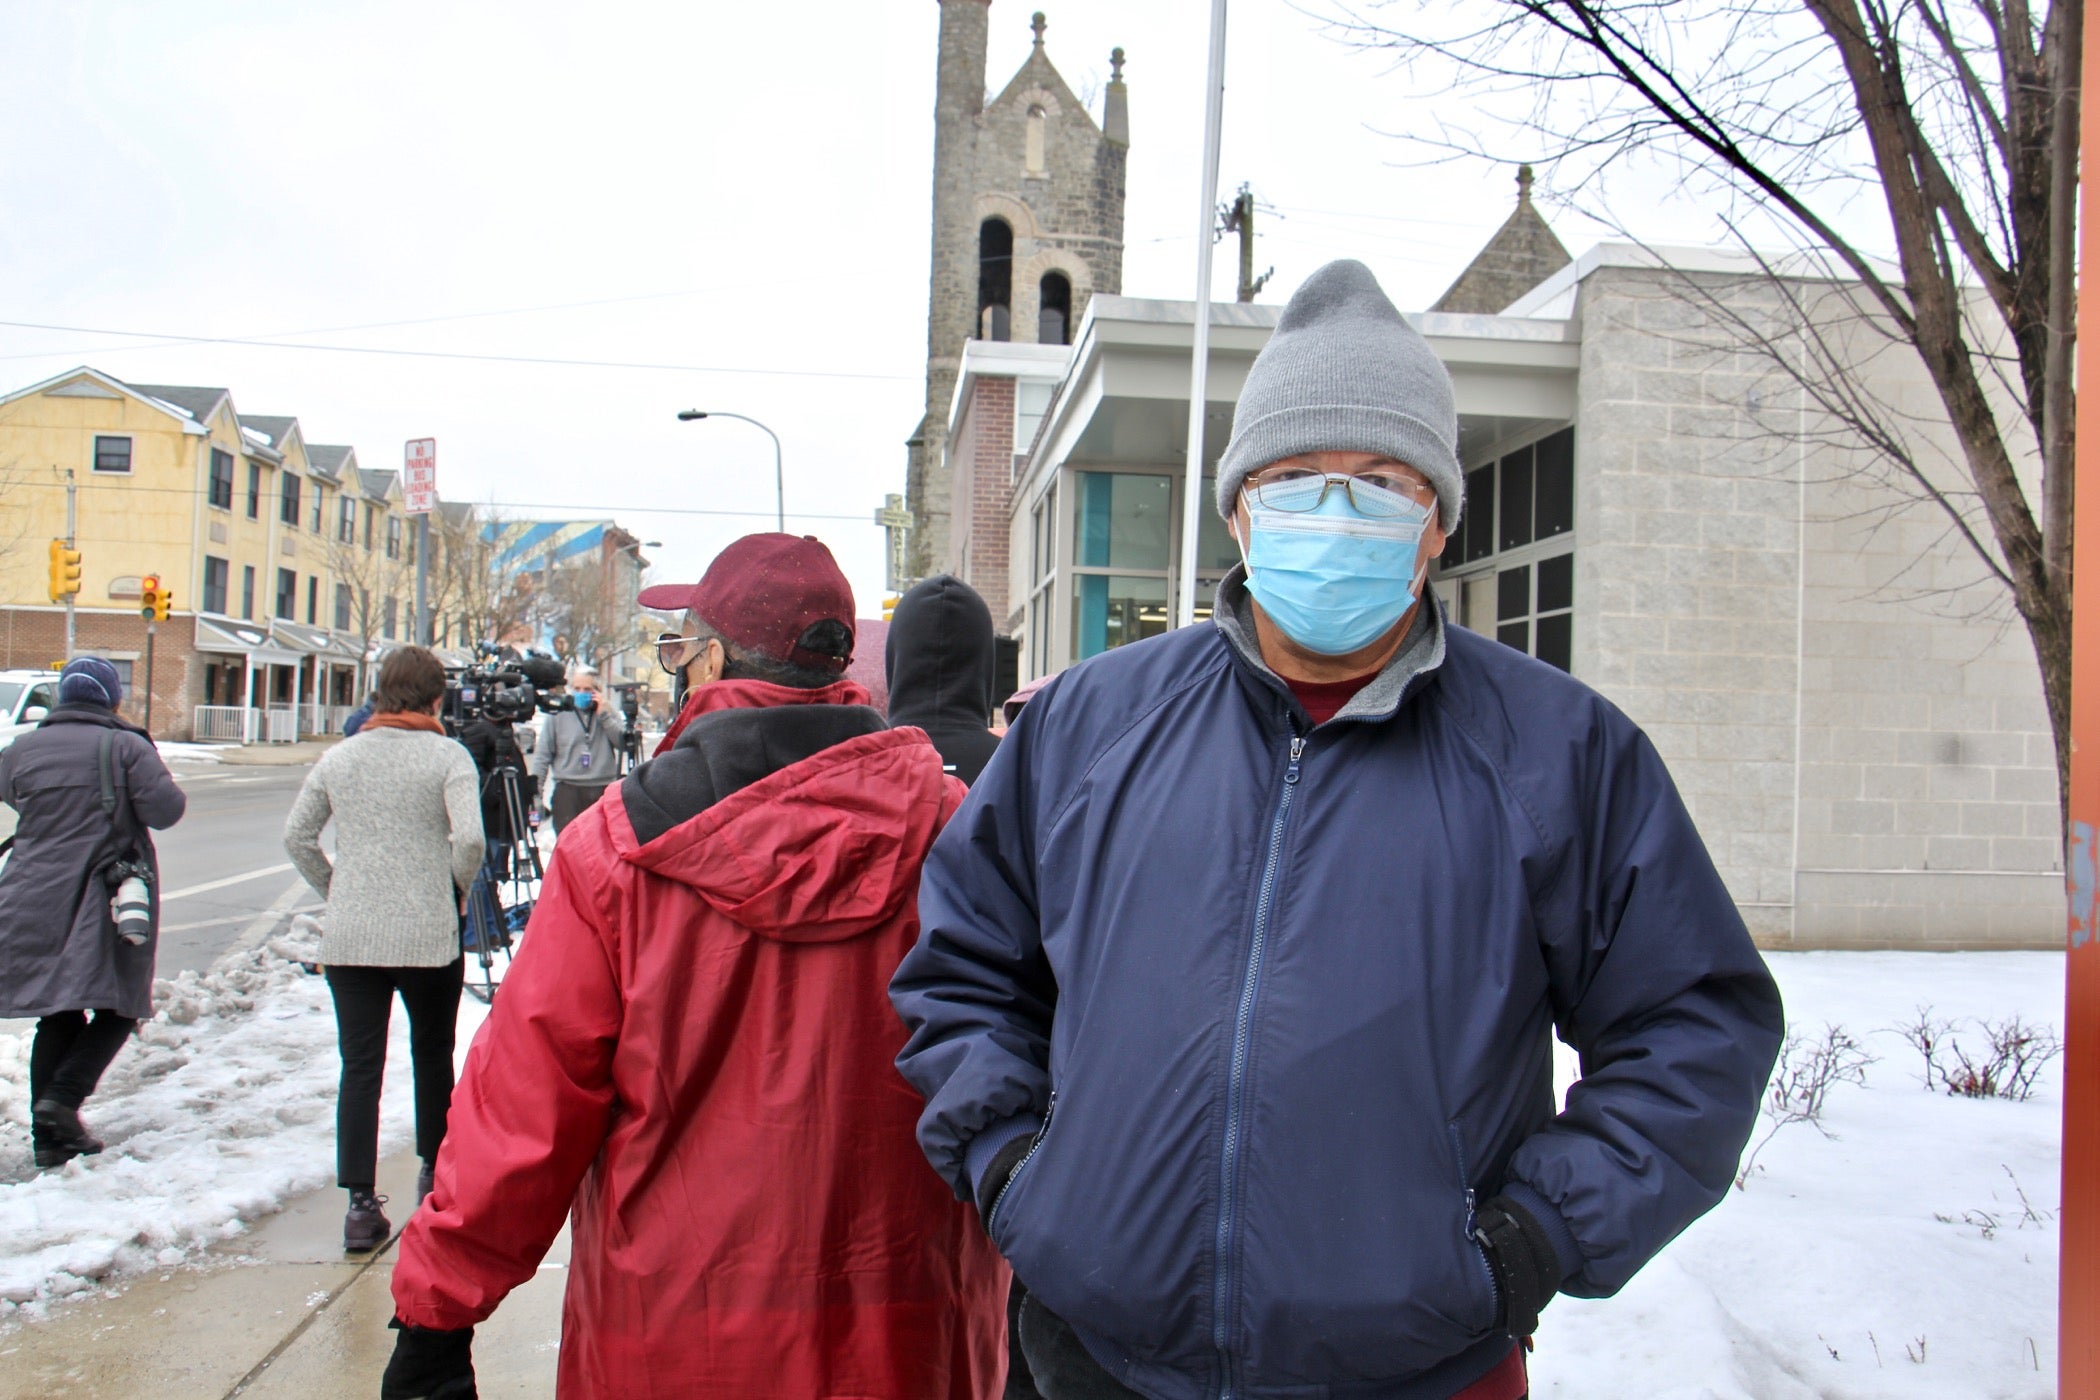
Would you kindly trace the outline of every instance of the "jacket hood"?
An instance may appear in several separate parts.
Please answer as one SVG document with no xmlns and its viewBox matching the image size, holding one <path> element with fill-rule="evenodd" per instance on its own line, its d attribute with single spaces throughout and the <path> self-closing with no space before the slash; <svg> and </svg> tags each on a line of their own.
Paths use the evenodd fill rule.
<svg viewBox="0 0 2100 1400">
<path fill-rule="evenodd" d="M 942 775 L 940 759 L 920 730 L 887 728 L 873 708 L 849 704 L 767 704 L 768 696 L 756 695 L 757 704 L 696 715 L 673 749 L 644 765 L 622 783 L 606 818 L 615 853 L 624 862 L 684 884 L 726 918 L 764 937 L 791 943 L 839 942 L 884 926 L 916 892 L 919 867 L 941 824 L 960 797 Z"/>
<path fill-rule="evenodd" d="M 907 592 L 894 609 L 885 645 L 890 722 L 900 725 L 915 725 L 934 733 L 947 729 L 988 729 L 991 719 L 995 663 L 994 625 L 987 605 L 977 592 L 957 577 L 942 574 L 925 580 Z"/>
<path fill-rule="evenodd" d="M 123 719 L 108 708 L 92 702 L 64 702 L 52 708 L 39 724 L 39 728 L 70 724 L 86 724 L 131 732 L 151 742 L 151 738 L 147 731 L 137 725 Z"/>
</svg>

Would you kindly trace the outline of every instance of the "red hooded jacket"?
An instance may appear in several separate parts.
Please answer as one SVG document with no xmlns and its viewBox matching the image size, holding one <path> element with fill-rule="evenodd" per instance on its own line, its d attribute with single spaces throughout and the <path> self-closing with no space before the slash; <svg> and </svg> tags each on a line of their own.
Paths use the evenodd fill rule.
<svg viewBox="0 0 2100 1400">
<path fill-rule="evenodd" d="M 735 680 L 709 686 L 687 734 L 564 830 L 528 930 L 456 1089 L 433 1193 L 404 1230 L 392 1284 L 398 1316 L 409 1325 L 453 1330 L 481 1322 L 541 1261 L 567 1215 L 574 1221 L 557 1389 L 564 1400 L 723 1397 L 987 1400 L 1003 1385 L 1006 1270 L 968 1207 L 928 1168 L 913 1138 L 921 1101 L 891 1064 L 906 1036 L 887 999 L 886 983 L 917 934 L 916 891 L 921 860 L 964 792 L 918 729 L 886 730 L 851 682 L 809 692 Z"/>
</svg>

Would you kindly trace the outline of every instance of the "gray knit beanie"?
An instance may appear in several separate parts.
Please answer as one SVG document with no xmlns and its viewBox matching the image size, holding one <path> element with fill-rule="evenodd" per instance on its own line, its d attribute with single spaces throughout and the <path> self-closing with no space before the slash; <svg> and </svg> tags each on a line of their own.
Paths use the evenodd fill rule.
<svg viewBox="0 0 2100 1400">
<path fill-rule="evenodd" d="M 1418 469 L 1437 491 L 1443 528 L 1455 528 L 1463 505 L 1463 479 L 1456 453 L 1457 425 L 1454 390 L 1447 370 L 1418 331 L 1406 322 L 1362 263 L 1345 259 L 1322 266 L 1290 297 L 1275 331 L 1252 365 L 1239 399 L 1232 437 L 1220 462 L 1215 499 L 1220 514 L 1230 521 L 1246 475 L 1282 459 L 1314 450 L 1348 450 L 1382 454 Z"/>
</svg>

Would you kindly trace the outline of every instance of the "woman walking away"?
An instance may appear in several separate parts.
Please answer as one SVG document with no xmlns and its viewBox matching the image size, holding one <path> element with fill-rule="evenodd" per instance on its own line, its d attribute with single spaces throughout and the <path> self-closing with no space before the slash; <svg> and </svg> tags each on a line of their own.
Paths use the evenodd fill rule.
<svg viewBox="0 0 2100 1400">
<path fill-rule="evenodd" d="M 343 1231 L 346 1251 L 373 1250 L 390 1238 L 391 1226 L 375 1193 L 379 1108 L 392 999 L 398 991 L 408 1013 L 415 1092 L 417 1152 L 422 1161 L 417 1200 L 428 1192 L 453 1090 L 453 1045 L 463 974 L 459 927 L 461 899 L 482 862 L 484 845 L 475 766 L 464 748 L 445 735 L 437 716 L 446 678 L 438 657 L 422 647 L 392 651 L 380 669 L 374 713 L 356 736 L 333 747 L 312 769 L 287 820 L 284 846 L 302 875 L 328 901 L 320 954 L 336 1009 L 341 1065 L 337 1126 L 339 1183 L 351 1197 Z M 333 864 L 317 839 L 332 815 L 337 826 Z"/>
<path fill-rule="evenodd" d="M 0 881 L 0 1018 L 35 1017 L 38 1023 L 31 1055 L 32 1143 L 37 1167 L 53 1168 L 105 1146 L 84 1128 L 78 1113 L 138 1020 L 150 1015 L 159 912 L 156 856 L 148 828 L 165 830 L 181 818 L 187 802 L 144 731 L 116 717 L 125 690 L 114 666 L 99 657 L 70 661 L 61 674 L 58 704 L 37 728 L 0 753 L 0 799 L 20 814 L 13 852 Z M 120 889 L 130 910 L 120 929 L 112 904 Z"/>
</svg>

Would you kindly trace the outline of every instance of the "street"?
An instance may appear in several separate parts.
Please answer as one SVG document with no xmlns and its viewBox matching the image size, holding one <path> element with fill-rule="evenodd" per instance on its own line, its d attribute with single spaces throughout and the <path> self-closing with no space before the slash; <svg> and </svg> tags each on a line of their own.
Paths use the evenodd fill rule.
<svg viewBox="0 0 2100 1400">
<path fill-rule="evenodd" d="M 170 978 L 185 970 L 203 972 L 264 915 L 319 910 L 321 900 L 299 880 L 281 848 L 285 817 L 311 765 L 283 767 L 177 761 L 169 764 L 190 802 L 183 821 L 155 838 L 160 858 L 163 909 L 157 975 Z M 277 920 L 273 919 L 252 936 L 265 937 Z"/>
</svg>

